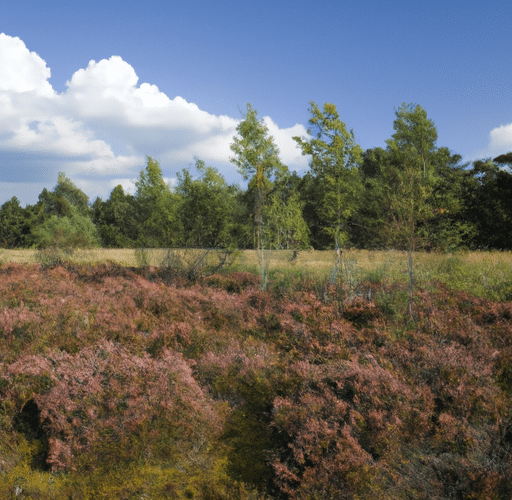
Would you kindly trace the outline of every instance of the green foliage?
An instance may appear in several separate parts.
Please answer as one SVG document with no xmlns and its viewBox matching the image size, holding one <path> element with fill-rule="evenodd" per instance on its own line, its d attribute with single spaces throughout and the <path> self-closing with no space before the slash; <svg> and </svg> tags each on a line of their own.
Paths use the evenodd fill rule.
<svg viewBox="0 0 512 500">
<path fill-rule="evenodd" d="M 202 160 L 196 159 L 195 168 L 200 176 L 194 180 L 189 170 L 185 169 L 178 175 L 178 182 L 175 192 L 180 197 L 178 215 L 181 231 L 180 246 L 202 248 L 231 247 L 235 243 L 234 231 L 235 221 L 234 217 L 238 210 L 237 189 L 227 184 L 222 176 L 216 169 L 206 166 Z"/>
<path fill-rule="evenodd" d="M 257 248 L 260 254 L 260 271 L 264 277 L 266 272 L 265 249 L 313 247 L 319 249 L 354 245 L 360 248 L 391 249 L 423 249 L 450 252 L 462 249 L 512 249 L 512 213 L 509 201 L 512 191 L 512 175 L 508 168 L 510 152 L 492 159 L 475 160 L 471 168 L 447 148 L 436 146 L 437 132 L 434 123 L 420 105 L 404 103 L 395 110 L 394 132 L 385 149 L 378 147 L 362 151 L 340 118 L 334 104 L 326 103 L 321 107 L 311 101 L 308 137 L 294 137 L 304 154 L 310 156 L 310 170 L 304 175 L 290 174 L 279 158 L 279 152 L 263 121 L 249 104 L 230 147 L 234 155 L 231 160 L 248 184 L 247 189 L 227 184 L 218 171 L 196 158 L 196 178 L 185 168 L 178 176 L 178 185 L 174 190 L 165 184 L 159 162 L 148 156 L 146 166 L 139 174 L 135 196 L 125 193 L 121 185 L 115 186 L 106 202 L 98 198 L 90 207 L 88 197 L 63 172 L 59 172 L 56 186 L 51 190 L 43 189 L 36 205 L 22 208 L 15 197 L 3 203 L 0 209 L 0 248 L 39 247 L 46 238 L 42 233 L 52 232 L 58 218 L 75 219 L 76 215 L 92 219 L 102 246 L 110 248 L 195 247 Z M 70 224 L 61 221 L 62 229 Z"/>
<path fill-rule="evenodd" d="M 146 168 L 140 172 L 136 185 L 135 204 L 138 223 L 138 245 L 151 248 L 172 246 L 177 230 L 177 219 L 176 215 L 177 201 L 176 196 L 164 182 L 159 162 L 148 156 Z"/>
<path fill-rule="evenodd" d="M 37 258 L 44 267 L 52 267 L 65 263 L 77 248 L 89 248 L 101 246 L 97 228 L 90 218 L 91 210 L 88 204 L 88 197 L 67 178 L 64 173 L 59 172 L 57 184 L 52 192 L 45 190 L 40 194 L 38 204 L 30 209 L 31 217 L 33 224 L 30 235 L 25 238 L 31 245 L 39 250 Z"/>
<path fill-rule="evenodd" d="M 361 162 L 362 151 L 355 141 L 353 131 L 348 132 L 345 125 L 340 119 L 335 104 L 325 103 L 322 111 L 315 102 L 311 102 L 310 113 L 311 113 L 309 134 L 314 136 L 310 138 L 293 137 L 301 148 L 304 155 L 311 155 L 310 167 L 321 192 L 316 208 L 325 232 L 330 236 L 336 247 L 343 245 L 348 241 L 347 221 L 356 211 L 360 197 L 361 185 L 358 169 Z"/>
<path fill-rule="evenodd" d="M 86 194 L 81 191 L 63 172 L 59 172 L 57 183 L 52 192 L 48 192 L 45 187 L 39 197 L 39 204 L 43 207 L 44 213 L 48 216 L 54 215 L 59 216 L 66 216 L 70 215 L 74 207 L 74 212 L 85 217 L 90 216 L 89 200 Z"/>
<path fill-rule="evenodd" d="M 235 156 L 231 158 L 231 162 L 237 166 L 238 171 L 245 180 L 251 179 L 250 185 L 254 190 L 254 217 L 256 229 L 256 248 L 261 246 L 260 236 L 263 222 L 262 217 L 262 211 L 266 201 L 266 195 L 271 185 L 272 180 L 278 180 L 287 174 L 287 167 L 282 164 L 279 158 L 279 151 L 272 136 L 268 136 L 268 130 L 263 121 L 258 119 L 256 111 L 247 103 L 247 109 L 243 120 L 237 127 L 238 136 L 233 137 L 233 142 L 230 147 Z"/>
<path fill-rule="evenodd" d="M 319 209 L 319 200 L 322 200 L 323 194 L 322 184 L 318 180 L 309 170 L 302 178 L 298 184 L 297 189 L 300 195 L 300 199 L 303 204 L 302 214 L 308 228 L 310 244 L 314 248 L 319 249 L 332 248 L 332 238 L 326 232 L 324 228 L 324 223 L 322 215 Z"/>
<path fill-rule="evenodd" d="M 140 227 L 138 215 L 134 197 L 129 194 L 125 194 L 121 185 L 117 185 L 112 191 L 108 200 L 104 202 L 98 197 L 92 205 L 93 215 L 93 220 L 97 228 L 103 246 L 111 248 L 131 248 L 136 246 L 139 236 Z"/>
<path fill-rule="evenodd" d="M 31 228 L 33 223 L 32 209 L 28 207 L 24 210 L 20 205 L 19 201 L 15 196 L 0 206 L 0 247 L 5 248 L 14 248 L 26 246 L 30 243 Z"/>
<path fill-rule="evenodd" d="M 413 254 L 417 244 L 418 232 L 418 225 L 428 220 L 433 213 L 431 201 L 434 186 L 437 182 L 437 177 L 433 164 L 433 157 L 436 151 L 437 132 L 433 121 L 427 118 L 426 111 L 418 105 L 404 103 L 395 112 L 396 117 L 393 127 L 395 131 L 391 139 L 386 141 L 391 160 L 383 175 L 387 188 L 384 199 L 388 214 L 389 237 L 396 248 L 403 248 L 408 250 L 408 263 L 410 302 L 412 308 L 412 292 L 414 283 Z"/>
<path fill-rule="evenodd" d="M 290 193 L 286 193 L 284 189 L 277 185 L 268 196 L 268 201 L 263 210 L 263 220 L 265 221 L 263 229 L 265 246 L 272 249 L 308 248 L 309 244 L 309 230 L 302 214 L 304 203 L 300 200 L 298 192 L 294 190 Z"/>
<path fill-rule="evenodd" d="M 61 171 L 58 175 L 57 185 L 54 187 L 53 193 L 57 199 L 61 199 L 65 200 L 76 209 L 78 213 L 84 216 L 90 215 L 89 200 L 88 196 L 85 193 L 75 186 L 73 182 Z"/>
<path fill-rule="evenodd" d="M 262 278 L 262 288 L 266 287 L 266 276 L 268 268 L 264 252 L 266 246 L 264 231 L 266 225 L 264 209 L 267 203 L 266 198 L 272 184 L 272 180 L 278 181 L 288 174 L 288 168 L 280 162 L 279 151 L 275 144 L 272 136 L 268 136 L 268 130 L 263 121 L 257 119 L 257 112 L 247 103 L 247 110 L 243 120 L 237 127 L 238 136 L 234 136 L 231 148 L 235 156 L 231 160 L 237 167 L 239 172 L 246 181 L 252 176 L 249 187 L 253 189 L 255 197 L 254 206 L 255 240 L 254 242 L 258 252 L 260 274 Z"/>
<path fill-rule="evenodd" d="M 34 243 L 37 248 L 48 248 L 50 247 L 62 249 L 81 248 L 89 248 L 99 246 L 99 240 L 96 228 L 90 218 L 80 214 L 71 207 L 68 216 L 62 216 L 52 215 L 43 224 L 36 226 L 32 232 Z"/>
<path fill-rule="evenodd" d="M 497 157 L 493 159 L 493 162 L 506 165 L 512 165 L 512 152 L 508 152 L 508 153 L 500 155 Z"/>
<path fill-rule="evenodd" d="M 235 156 L 231 160 L 237 167 L 239 172 L 245 180 L 254 178 L 257 189 L 264 189 L 267 182 L 273 178 L 278 179 L 282 177 L 287 171 L 286 167 L 282 164 L 279 158 L 279 151 L 272 137 L 268 135 L 268 130 L 263 121 L 258 119 L 256 110 L 248 103 L 244 119 L 237 127 L 238 136 L 234 136 L 231 148 Z"/>
<path fill-rule="evenodd" d="M 409 104 L 403 103 L 395 112 L 396 118 L 393 124 L 394 133 L 391 140 L 387 141 L 388 147 L 399 155 L 403 155 L 407 153 L 413 153 L 420 157 L 424 175 L 426 176 L 431 162 L 431 156 L 435 151 L 435 144 L 437 140 L 437 133 L 434 122 L 428 118 L 425 110 L 419 104 Z"/>
<path fill-rule="evenodd" d="M 437 181 L 433 163 L 433 157 L 436 151 L 437 132 L 434 123 L 428 118 L 425 110 L 418 105 L 404 104 L 395 111 L 396 117 L 393 127 L 395 132 L 390 140 L 386 141 L 391 158 L 391 162 L 383 174 L 387 187 L 386 205 L 391 218 L 392 236 L 397 246 L 401 244 L 407 249 L 414 250 L 416 243 L 416 231 L 418 223 L 427 219 L 432 214 L 432 207 L 428 202 L 432 194 L 434 185 Z"/>
<path fill-rule="evenodd" d="M 477 248 L 489 248 L 504 249 L 512 247 L 512 209 L 509 201 L 512 195 L 512 175 L 509 170 L 501 169 L 489 159 L 475 161 L 471 169 L 468 173 L 470 177 L 467 181 L 467 185 L 464 194 L 465 216 L 473 225 L 475 229 L 472 241 L 473 246 Z"/>
</svg>

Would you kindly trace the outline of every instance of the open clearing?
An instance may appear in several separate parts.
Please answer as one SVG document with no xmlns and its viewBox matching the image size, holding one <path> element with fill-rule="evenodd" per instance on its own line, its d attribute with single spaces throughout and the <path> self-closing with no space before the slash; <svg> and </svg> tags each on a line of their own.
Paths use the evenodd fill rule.
<svg viewBox="0 0 512 500">
<path fill-rule="evenodd" d="M 425 286 L 437 282 L 442 282 L 454 289 L 466 291 L 495 300 L 507 301 L 512 300 L 512 252 L 488 251 L 443 253 L 415 252 L 413 256 L 414 266 L 414 279 L 416 284 Z M 194 249 L 90 249 L 75 251 L 69 261 L 79 264 L 92 264 L 111 261 L 123 266 L 134 267 L 150 266 L 154 267 L 171 266 L 178 262 L 183 266 L 194 266 L 200 261 L 215 266 L 224 255 L 222 251 Z M 383 251 L 350 249 L 343 252 L 343 270 L 345 283 L 356 284 L 365 280 L 376 282 L 404 282 L 408 281 L 407 266 L 407 252 L 392 250 Z M 335 251 L 325 251 L 305 250 L 295 253 L 291 250 L 266 250 L 264 266 L 267 270 L 269 279 L 278 280 L 290 274 L 302 273 L 326 278 L 332 271 L 335 261 Z M 258 258 L 256 250 L 242 250 L 231 253 L 224 270 L 246 270 L 258 273 Z M 0 263 L 38 263 L 38 251 L 31 249 L 4 250 L 0 251 Z"/>
</svg>

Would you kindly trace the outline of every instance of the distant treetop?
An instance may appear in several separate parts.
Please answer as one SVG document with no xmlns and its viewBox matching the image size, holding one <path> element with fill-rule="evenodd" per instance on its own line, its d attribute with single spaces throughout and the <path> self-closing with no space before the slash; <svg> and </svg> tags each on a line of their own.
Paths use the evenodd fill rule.
<svg viewBox="0 0 512 500">
<path fill-rule="evenodd" d="M 507 164 L 512 164 L 512 152 L 510 152 L 506 154 L 503 154 L 493 159 L 493 161 L 496 163 Z"/>
</svg>

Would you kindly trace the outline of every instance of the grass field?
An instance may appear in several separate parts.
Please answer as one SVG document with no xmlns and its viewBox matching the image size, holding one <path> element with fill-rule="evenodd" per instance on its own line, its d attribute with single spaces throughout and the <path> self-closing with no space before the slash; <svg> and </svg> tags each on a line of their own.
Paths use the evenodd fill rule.
<svg viewBox="0 0 512 500">
<path fill-rule="evenodd" d="M 508 301 L 512 300 L 512 252 L 461 252 L 449 254 L 418 252 L 414 254 L 414 280 L 420 286 L 426 286 L 436 282 L 442 282 L 454 289 L 465 291 L 495 300 Z M 220 255 L 213 251 L 206 254 L 204 250 L 156 249 L 139 250 L 129 249 L 91 249 L 93 250 L 76 250 L 69 260 L 82 264 L 92 264 L 111 261 L 124 266 L 140 267 L 144 265 L 160 267 L 170 260 L 189 267 L 202 259 L 214 265 L 218 262 Z M 397 251 L 345 250 L 343 254 L 343 268 L 344 280 L 351 286 L 366 280 L 379 283 L 407 282 L 407 252 Z M 299 274 L 325 278 L 331 273 L 335 260 L 334 251 L 301 251 L 294 255 L 292 251 L 284 250 L 265 251 L 265 262 L 270 280 L 282 280 L 284 276 Z M 234 253 L 229 260 L 229 269 L 258 272 L 258 258 L 255 250 L 245 250 Z M 0 263 L 34 263 L 40 261 L 36 250 L 0 250 Z"/>
</svg>

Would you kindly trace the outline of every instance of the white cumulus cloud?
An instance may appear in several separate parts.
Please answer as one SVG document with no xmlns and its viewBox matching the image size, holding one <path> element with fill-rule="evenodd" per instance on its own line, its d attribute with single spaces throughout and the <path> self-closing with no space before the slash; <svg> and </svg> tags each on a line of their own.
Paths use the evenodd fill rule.
<svg viewBox="0 0 512 500">
<path fill-rule="evenodd" d="M 497 154 L 503 154 L 512 151 L 512 123 L 492 129 L 490 133 L 490 142 L 489 149 Z"/>
<path fill-rule="evenodd" d="M 12 37 L 0 32 L 0 91 L 5 91 L 26 92 L 33 91 L 40 95 L 47 96 L 53 96 L 54 92 L 48 81 L 51 75 L 50 68 L 47 67 L 45 61 L 38 56 L 35 52 L 30 52 L 22 40 L 17 37 Z"/>
<path fill-rule="evenodd" d="M 264 117 L 264 122 L 268 129 L 270 135 L 274 137 L 276 145 L 278 146 L 281 159 L 285 165 L 292 165 L 299 169 L 306 168 L 308 163 L 307 157 L 303 156 L 301 150 L 293 139 L 294 136 L 303 137 L 307 137 L 308 136 L 306 128 L 302 124 L 297 124 L 292 127 L 280 129 L 269 116 Z"/>
<path fill-rule="evenodd" d="M 57 171 L 64 171 L 77 185 L 87 187 L 91 198 L 98 193 L 108 197 L 106 190 L 120 183 L 133 190 L 133 180 L 144 166 L 146 153 L 159 160 L 165 175 L 170 179 L 177 170 L 192 164 L 196 155 L 206 162 L 214 162 L 224 175 L 234 174 L 234 167 L 229 161 L 231 154 L 230 146 L 239 120 L 226 116 L 215 116 L 178 96 L 170 98 L 151 83 L 141 83 L 133 67 L 118 55 L 97 62 L 92 59 L 86 68 L 78 69 L 67 82 L 67 91 L 58 95 L 48 81 L 51 73 L 44 60 L 36 52 L 31 52 L 19 38 L 0 33 L 0 173 L 0 183 L 4 183 L 4 194 L 9 183 L 19 191 L 25 182 L 45 183 L 49 188 L 56 184 Z M 307 135 L 303 125 L 280 129 L 268 116 L 265 121 L 279 148 L 283 162 L 296 169 L 304 168 L 308 164 L 291 138 L 295 135 Z"/>
<path fill-rule="evenodd" d="M 471 161 L 487 158 L 493 158 L 505 153 L 512 152 L 512 123 L 493 128 L 489 133 L 488 146 L 482 149 L 477 150 L 470 154 L 468 159 Z"/>
</svg>

